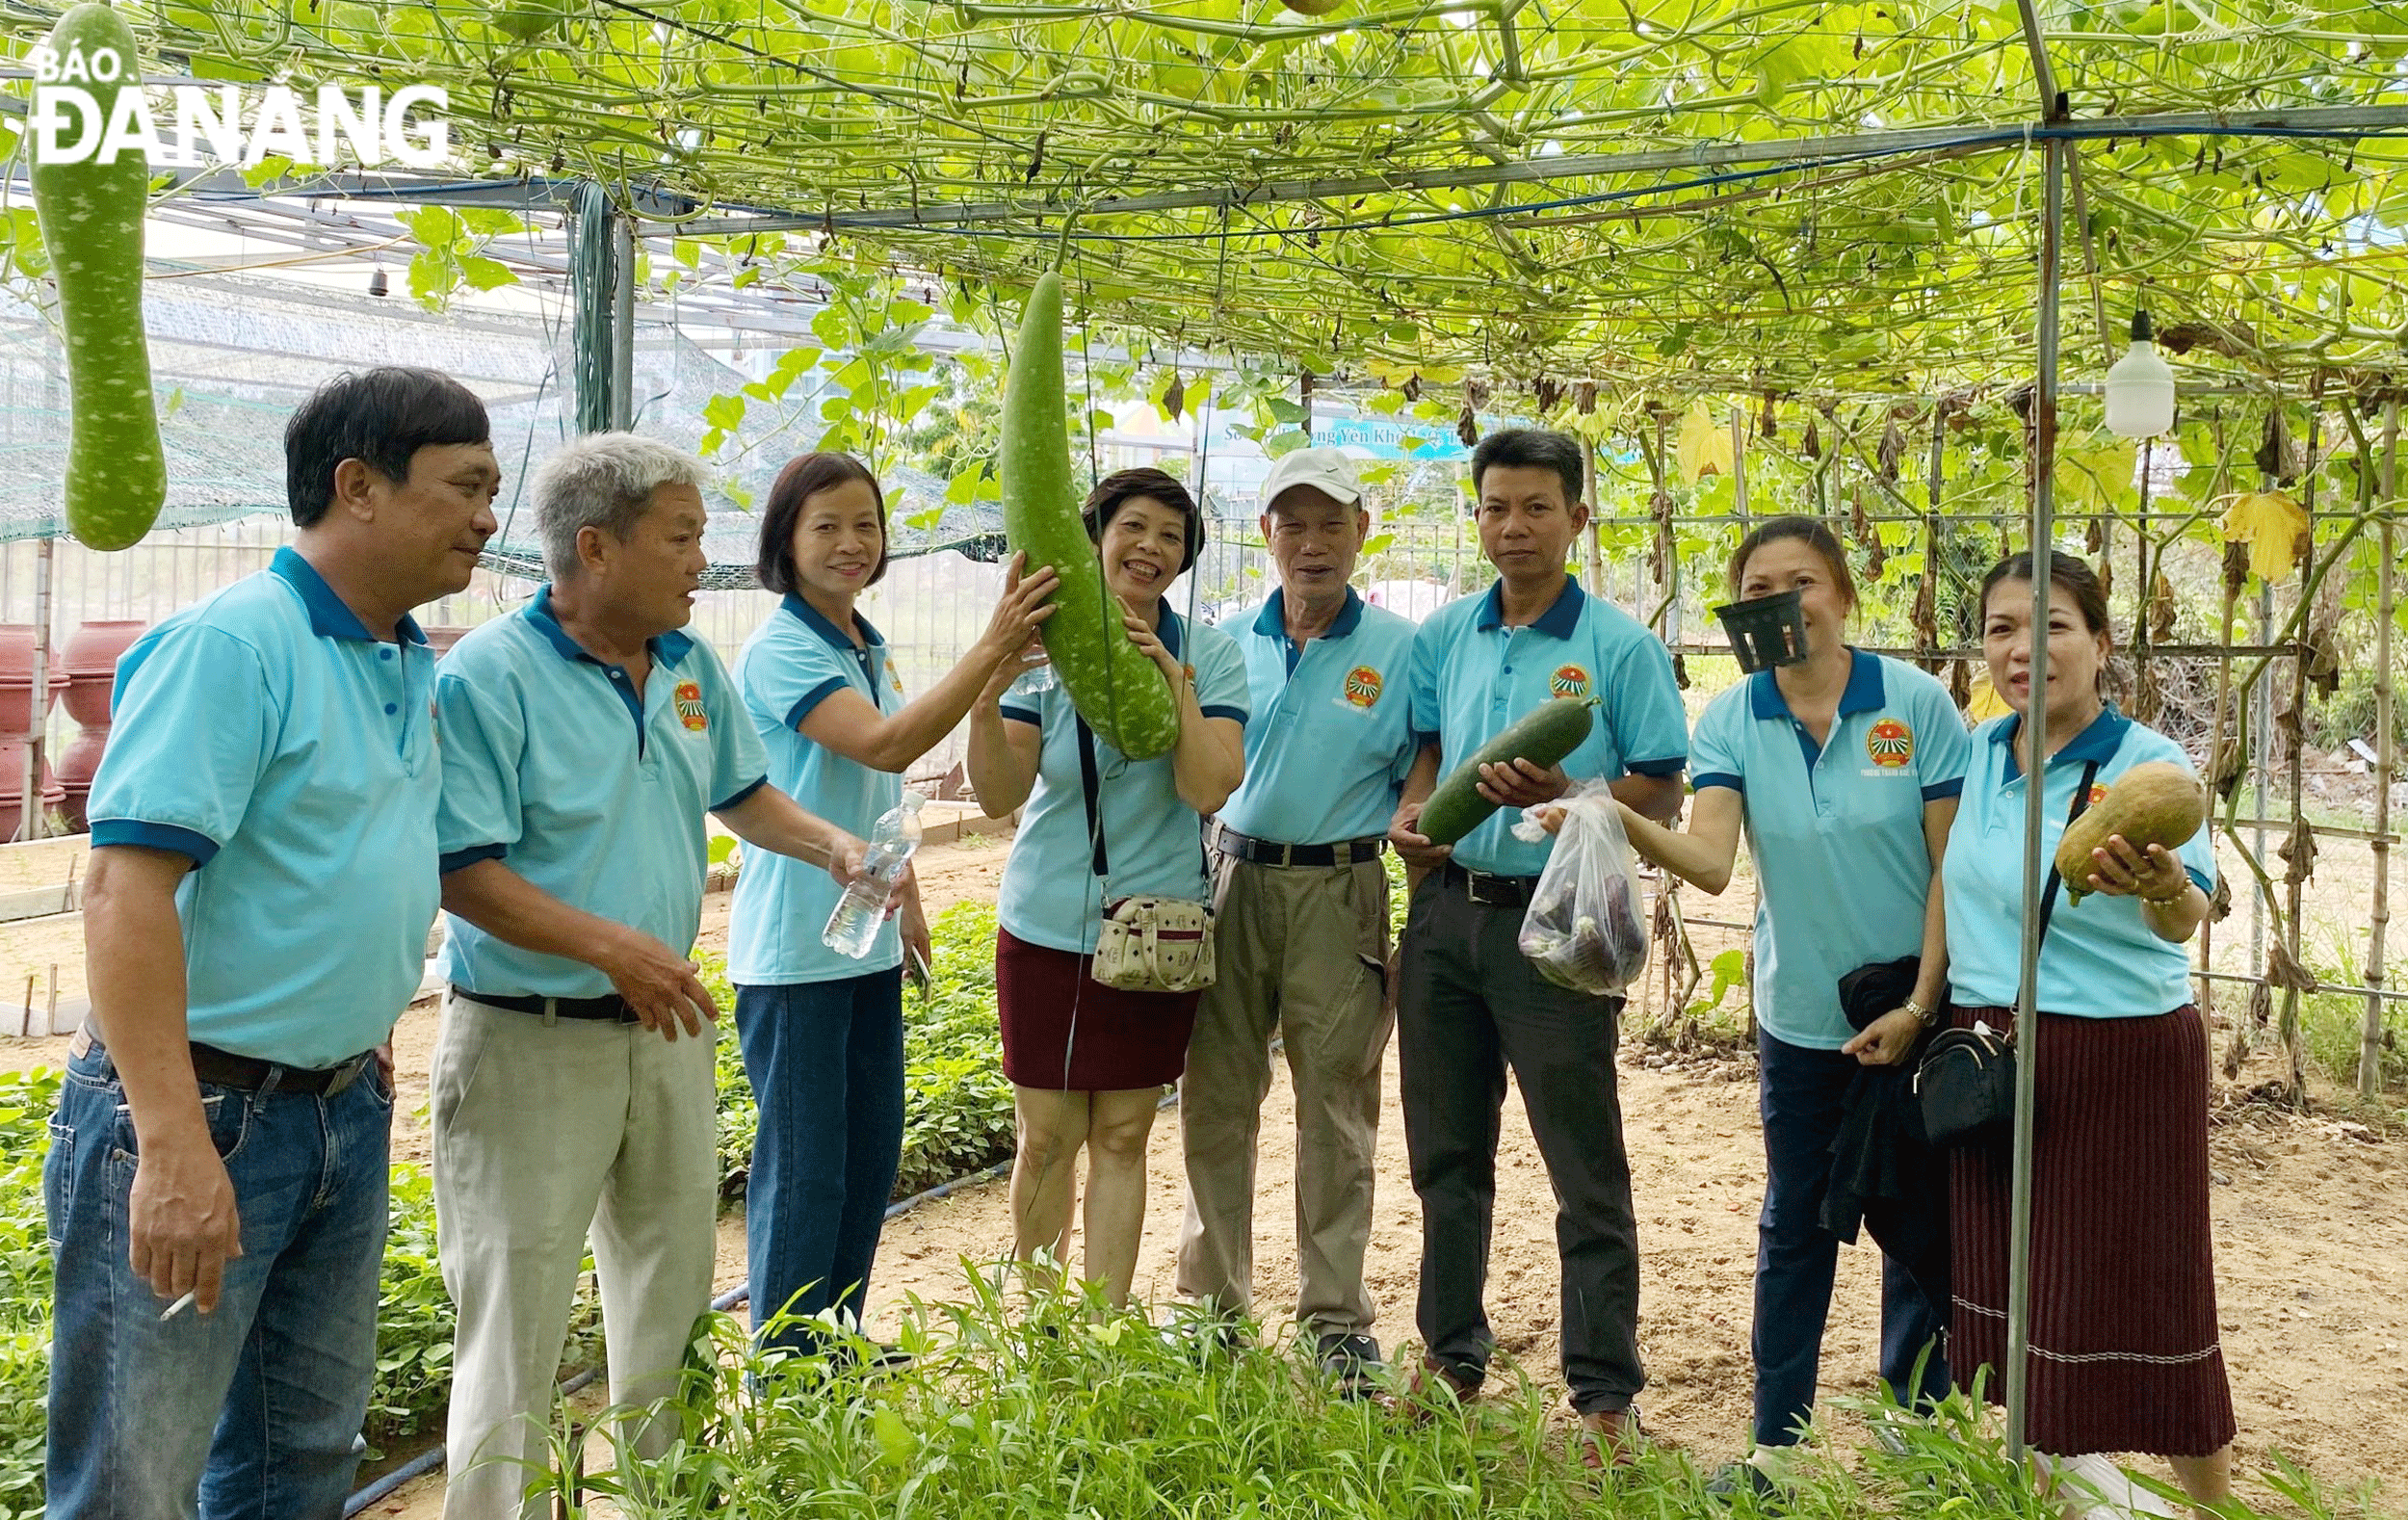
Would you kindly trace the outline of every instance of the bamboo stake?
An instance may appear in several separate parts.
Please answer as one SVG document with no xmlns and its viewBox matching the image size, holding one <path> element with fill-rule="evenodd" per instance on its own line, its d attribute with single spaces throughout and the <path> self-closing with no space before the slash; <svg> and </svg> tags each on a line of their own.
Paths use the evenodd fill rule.
<svg viewBox="0 0 2408 1520">
<path fill-rule="evenodd" d="M 2371 848 L 2374 867 L 2370 906 L 2369 944 L 2364 978 L 2368 992 L 2359 1061 L 2358 1088 L 2362 1098 L 2370 1101 L 2379 1095 L 2386 943 L 2389 915 L 2389 815 L 2395 759 L 2392 640 L 2395 614 L 2394 528 L 2388 517 L 2379 528 L 2377 649 L 2374 685 L 2377 727 L 2376 798 Z M 2399 405 L 2395 398 L 2385 405 L 2380 489 L 2387 505 L 2395 499 Z M 2361 481 L 2371 473 L 2369 452 L 2361 438 Z"/>
<path fill-rule="evenodd" d="M 2292 677 L 2290 778 L 2291 831 L 2286 850 L 2287 924 L 2280 926 L 2288 962 L 2279 1030 L 2289 1070 L 2289 1087 L 2294 1103 L 2304 1103 L 2307 1097 L 2300 1016 L 2301 1006 L 2302 929 L 2304 889 L 2316 848 L 2313 828 L 2306 821 L 2303 805 L 2307 658 L 2295 652 L 2290 660 Z M 2313 540 L 2322 406 L 2316 401 L 2310 406 L 2301 492 Z M 2306 572 L 2314 563 L 2313 549 L 2302 570 L 2295 619 L 2304 636 L 2309 603 L 2316 589 Z"/>
</svg>

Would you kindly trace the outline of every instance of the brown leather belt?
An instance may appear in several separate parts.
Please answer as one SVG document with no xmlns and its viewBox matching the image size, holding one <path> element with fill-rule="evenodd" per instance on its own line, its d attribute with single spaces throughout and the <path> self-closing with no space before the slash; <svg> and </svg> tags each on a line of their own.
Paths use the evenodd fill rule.
<svg viewBox="0 0 2408 1520">
<path fill-rule="evenodd" d="M 369 1051 L 327 1068 L 307 1068 L 277 1063 L 231 1053 L 198 1042 L 191 1042 L 190 1052 L 195 1074 L 199 1083 L 251 1091 L 267 1090 L 333 1097 L 355 1083 L 375 1055 Z"/>
</svg>

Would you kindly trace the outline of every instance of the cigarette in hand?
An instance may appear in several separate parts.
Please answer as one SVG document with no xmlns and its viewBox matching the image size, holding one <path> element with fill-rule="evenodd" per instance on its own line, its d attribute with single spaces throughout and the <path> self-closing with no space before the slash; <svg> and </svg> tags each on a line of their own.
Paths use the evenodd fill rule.
<svg viewBox="0 0 2408 1520">
<path fill-rule="evenodd" d="M 170 1320 L 184 1310 L 196 1302 L 196 1291 L 187 1293 L 172 1302 L 160 1316 L 161 1323 Z"/>
</svg>

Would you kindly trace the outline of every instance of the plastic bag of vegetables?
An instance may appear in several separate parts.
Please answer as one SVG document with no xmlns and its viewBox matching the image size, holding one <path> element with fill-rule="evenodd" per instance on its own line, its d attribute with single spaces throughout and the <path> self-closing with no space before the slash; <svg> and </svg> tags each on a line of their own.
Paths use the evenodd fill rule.
<svg viewBox="0 0 2408 1520">
<path fill-rule="evenodd" d="M 1648 934 L 1642 882 L 1636 869 L 1614 800 L 1603 781 L 1591 780 L 1562 801 L 1564 815 L 1552 852 L 1536 885 L 1518 936 L 1519 949 L 1550 982 L 1592 996 L 1619 994 L 1640 977 L 1648 959 Z M 1514 826 L 1515 835 L 1532 843 L 1546 835 L 1534 806 Z"/>
</svg>

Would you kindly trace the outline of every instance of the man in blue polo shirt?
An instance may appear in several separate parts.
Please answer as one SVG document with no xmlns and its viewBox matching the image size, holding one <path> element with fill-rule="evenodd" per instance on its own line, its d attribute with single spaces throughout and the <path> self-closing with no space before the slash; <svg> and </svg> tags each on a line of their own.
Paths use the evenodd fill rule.
<svg viewBox="0 0 2408 1520">
<path fill-rule="evenodd" d="M 1442 607 L 1418 632 L 1413 652 L 1412 721 L 1422 743 L 1390 834 L 1416 877 L 1400 957 L 1399 1052 L 1409 1163 L 1425 1217 L 1418 1323 L 1426 1345 L 1423 1377 L 1466 1398 L 1479 1386 L 1495 1343 L 1481 1304 L 1492 1218 L 1499 1114 L 1510 1066 L 1558 1201 L 1562 1367 L 1591 1461 L 1627 1459 L 1636 1432 L 1630 1402 L 1644 1381 L 1636 1342 L 1639 1265 L 1614 1065 L 1620 999 L 1584 996 L 1543 980 L 1517 949 L 1518 930 L 1550 845 L 1520 842 L 1509 831 L 1520 808 L 1563 795 L 1577 778 L 1609 777 L 1615 795 L 1644 815 L 1667 820 L 1679 811 L 1688 743 L 1684 712 L 1665 647 L 1633 617 L 1584 595 L 1564 565 L 1586 517 L 1580 444 L 1564 433 L 1510 429 L 1481 440 L 1472 464 L 1480 547 L 1501 574 L 1487 592 Z M 1502 809 L 1451 849 L 1434 849 L 1413 826 L 1437 778 L 1542 700 L 1597 697 L 1592 733 L 1561 765 L 1541 770 L 1526 761 L 1484 768 L 1480 791 Z"/>
<path fill-rule="evenodd" d="M 1251 699 L 1243 781 L 1220 810 L 1216 829 L 1218 979 L 1202 999 L 1179 1093 L 1189 1195 L 1178 1258 L 1178 1291 L 1231 1315 L 1249 1309 L 1255 1155 L 1260 1105 L 1269 1087 L 1269 1040 L 1280 1033 L 1296 1096 L 1297 1318 L 1312 1330 L 1322 1366 L 1351 1391 L 1381 1366 L 1379 1344 L 1368 1333 L 1377 1312 L 1362 1272 L 1373 1210 L 1381 1061 L 1393 1020 L 1387 1014 L 1388 885 L 1380 858 L 1401 781 L 1415 755 L 1406 687 L 1415 627 L 1402 616 L 1367 605 L 1348 584 L 1371 522 L 1351 464 L 1338 448 L 1314 446 L 1282 456 L 1264 480 L 1261 524 L 1280 583 L 1262 607 L 1226 625 L 1243 649 Z"/>
<path fill-rule="evenodd" d="M 482 404 L 456 380 L 425 370 L 382 369 L 332 380 L 296 410 L 284 436 L 295 540 L 259 572 L 162 621 L 118 662 L 110 748 L 95 780 L 85 921 L 92 1014 L 63 1086 L 44 1179 L 56 1272 L 46 1511 L 59 1520 L 177 1520 L 194 1515 L 321 1520 L 337 1513 L 357 1467 L 354 1447 L 373 1385 L 380 1271 L 386 1230 L 391 1074 L 380 1048 L 418 985 L 437 895 L 435 818 L 440 776 L 430 700 L 432 660 L 409 609 L 465 589 L 488 536 L 499 477 Z"/>
<path fill-rule="evenodd" d="M 612 1402 L 640 1406 L 675 1392 L 694 1321 L 708 1308 L 717 1190 L 712 1000 L 688 955 L 698 930 L 707 862 L 706 811 L 755 847 L 817 863 L 849 881 L 865 847 L 767 784 L 764 752 L 739 694 L 710 646 L 682 633 L 703 576 L 704 466 L 677 449 L 628 433 L 598 433 L 571 442 L 542 465 L 532 491 L 552 580 L 525 609 L 471 632 L 445 660 L 435 687 L 445 735 L 441 834 L 448 998 L 430 1086 L 440 1259 L 458 1314 L 447 1438 L 453 1473 L 444 1504 L 451 1520 L 491 1520 L 537 1511 L 522 1495 L 545 1449 L 573 1292 L 590 1228 L 604 1305 Z M 658 1452 L 670 1429 L 647 1424 L 632 1433 L 640 1450 Z"/>
</svg>

